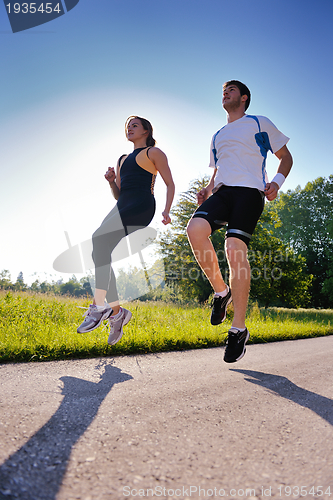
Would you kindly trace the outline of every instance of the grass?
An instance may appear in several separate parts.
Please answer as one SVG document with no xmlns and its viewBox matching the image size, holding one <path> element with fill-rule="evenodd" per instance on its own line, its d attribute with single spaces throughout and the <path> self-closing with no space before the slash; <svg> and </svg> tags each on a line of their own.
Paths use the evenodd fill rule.
<svg viewBox="0 0 333 500">
<path fill-rule="evenodd" d="M 91 300 L 48 296 L 23 293 L 0 292 L 0 362 L 15 362 L 38 361 L 108 356 L 167 351 L 221 346 L 225 343 L 226 335 L 231 324 L 232 306 L 228 312 L 227 321 L 218 327 L 210 325 L 210 306 L 180 306 L 155 302 L 145 303 L 132 301 L 130 308 L 134 316 L 125 329 L 125 334 L 119 343 L 111 347 L 107 345 L 108 330 L 102 326 L 89 334 L 80 335 L 76 333 L 77 326 L 81 323 L 83 311 L 77 307 L 88 306 Z M 295 309 L 286 309 L 276 308 L 260 309 L 255 305 L 249 308 L 247 324 L 251 335 L 249 343 L 257 343 L 313 337 L 333 334 L 333 310 Z"/>
</svg>

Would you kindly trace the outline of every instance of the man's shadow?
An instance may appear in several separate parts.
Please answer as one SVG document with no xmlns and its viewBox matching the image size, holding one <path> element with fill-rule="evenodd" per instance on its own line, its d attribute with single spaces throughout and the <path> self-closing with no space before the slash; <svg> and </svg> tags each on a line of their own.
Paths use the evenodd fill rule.
<svg viewBox="0 0 333 500">
<path fill-rule="evenodd" d="M 60 378 L 64 385 L 62 392 L 64 398 L 56 412 L 45 425 L 30 438 L 19 450 L 9 457 L 0 468 L 0 500 L 54 500 L 62 483 L 72 449 L 75 444 L 93 421 L 101 404 L 112 388 L 116 384 L 132 379 L 131 375 L 124 373 L 118 368 L 111 365 L 106 365 L 105 370 L 97 383 L 73 377 L 65 376 Z"/>
<path fill-rule="evenodd" d="M 293 383 L 285 377 L 256 371 L 240 369 L 232 369 L 232 371 L 242 373 L 250 378 L 245 378 L 245 380 L 254 384 L 259 385 L 284 398 L 294 402 L 302 406 L 311 410 L 325 420 L 331 425 L 333 425 L 333 400 L 302 388 Z"/>
</svg>

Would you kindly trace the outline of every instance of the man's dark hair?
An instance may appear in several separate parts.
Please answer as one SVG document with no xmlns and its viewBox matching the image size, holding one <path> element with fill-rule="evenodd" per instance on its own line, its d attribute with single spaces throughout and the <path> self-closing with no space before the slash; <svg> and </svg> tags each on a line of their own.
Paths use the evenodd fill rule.
<svg viewBox="0 0 333 500">
<path fill-rule="evenodd" d="M 228 81 L 223 84 L 223 90 L 228 86 L 233 85 L 237 86 L 240 91 L 241 95 L 241 96 L 246 95 L 247 97 L 247 99 L 245 103 L 245 110 L 247 110 L 250 104 L 251 96 L 251 95 L 250 91 L 246 85 L 239 81 L 235 80 L 230 80 L 232 81 Z"/>
</svg>

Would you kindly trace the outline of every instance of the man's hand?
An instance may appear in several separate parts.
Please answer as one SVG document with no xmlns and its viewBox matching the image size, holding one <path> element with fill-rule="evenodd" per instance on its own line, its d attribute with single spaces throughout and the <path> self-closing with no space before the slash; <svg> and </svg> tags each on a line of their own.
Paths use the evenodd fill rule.
<svg viewBox="0 0 333 500">
<path fill-rule="evenodd" d="M 279 187 L 276 182 L 266 183 L 265 191 L 264 192 L 266 197 L 269 201 L 273 201 L 277 196 L 279 188 Z"/>
<path fill-rule="evenodd" d="M 201 189 L 197 194 L 197 201 L 198 205 L 201 205 L 208 197 L 208 193 L 207 188 L 206 188 Z"/>
<path fill-rule="evenodd" d="M 115 171 L 113 167 L 109 167 L 105 175 L 106 180 L 110 183 L 115 182 L 116 176 Z"/>
</svg>

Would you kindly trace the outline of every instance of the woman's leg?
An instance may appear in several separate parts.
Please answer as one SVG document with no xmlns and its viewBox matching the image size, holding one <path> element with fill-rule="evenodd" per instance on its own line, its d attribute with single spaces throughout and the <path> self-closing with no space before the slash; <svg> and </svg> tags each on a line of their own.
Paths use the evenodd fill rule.
<svg viewBox="0 0 333 500">
<path fill-rule="evenodd" d="M 101 225 L 95 232 L 92 237 L 93 245 L 93 258 L 95 265 L 95 288 L 94 302 L 99 306 L 104 305 L 105 299 L 108 301 L 116 314 L 119 309 L 119 303 L 115 277 L 111 264 L 111 254 L 114 249 L 121 240 L 127 234 L 121 219 L 117 205 L 103 221 Z"/>
<path fill-rule="evenodd" d="M 93 258 L 95 265 L 95 283 L 96 287 L 94 297 L 94 302 L 89 307 L 84 320 L 77 330 L 78 333 L 84 333 L 89 332 L 101 325 L 103 321 L 109 319 L 111 315 L 119 313 L 119 304 L 114 273 L 111 266 L 111 254 L 113 250 L 119 242 L 126 235 L 125 228 L 118 229 L 116 225 L 120 218 L 117 210 L 113 210 L 104 220 L 101 225 L 95 232 L 92 239 L 93 243 Z M 105 303 L 106 294 L 111 301 L 111 305 Z"/>
</svg>

